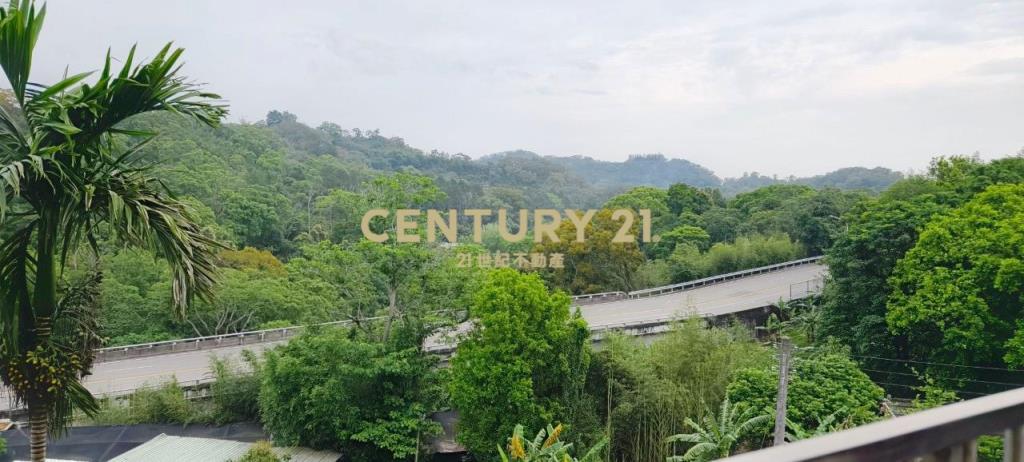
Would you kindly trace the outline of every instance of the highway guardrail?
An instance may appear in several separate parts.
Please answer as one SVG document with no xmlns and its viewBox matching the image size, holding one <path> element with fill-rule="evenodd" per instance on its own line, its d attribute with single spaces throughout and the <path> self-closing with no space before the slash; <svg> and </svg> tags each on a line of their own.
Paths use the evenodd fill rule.
<svg viewBox="0 0 1024 462">
<path fill-rule="evenodd" d="M 628 299 L 634 299 L 661 295 L 719 283 L 760 274 L 768 273 L 799 266 L 821 262 L 824 256 L 815 256 L 746 270 L 728 273 L 680 283 L 652 288 L 633 291 L 627 293 Z"/>
<path fill-rule="evenodd" d="M 283 341 L 295 336 L 303 331 L 307 326 L 288 327 L 156 342 L 103 348 L 97 350 L 95 362 L 101 362 L 145 357 L 191 351 Z M 819 262 L 824 257 L 816 256 L 807 258 L 704 278 L 670 285 L 628 292 L 607 292 L 574 296 L 573 301 L 578 305 L 594 304 L 626 299 L 634 299 L 667 294 L 741 278 Z M 318 326 L 349 325 L 353 321 L 346 320 L 317 324 Z M 368 320 L 383 319 L 383 317 L 365 319 Z"/>
</svg>

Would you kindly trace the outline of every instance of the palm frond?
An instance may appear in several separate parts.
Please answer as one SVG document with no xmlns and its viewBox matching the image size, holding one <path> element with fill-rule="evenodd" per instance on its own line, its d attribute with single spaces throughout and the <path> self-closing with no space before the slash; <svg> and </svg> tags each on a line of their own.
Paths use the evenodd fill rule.
<svg viewBox="0 0 1024 462">
<path fill-rule="evenodd" d="M 19 3 L 13 0 L 7 8 L 0 8 L 0 64 L 8 80 L 19 103 L 24 103 L 26 87 L 28 85 L 33 53 L 46 13 L 45 5 L 37 11 L 33 3 L 28 0 L 23 0 Z"/>
<path fill-rule="evenodd" d="M 50 433 L 55 436 L 63 435 L 73 419 L 75 408 L 91 416 L 99 412 L 99 404 L 90 391 L 79 381 L 75 380 L 65 385 L 50 407 L 48 415 L 50 426 Z"/>
<path fill-rule="evenodd" d="M 192 218 L 190 211 L 185 204 L 155 189 L 153 180 L 134 172 L 115 172 L 103 191 L 98 189 L 92 205 L 96 210 L 106 212 L 106 220 L 123 240 L 132 245 L 149 249 L 169 263 L 172 275 L 172 293 L 177 315 L 182 316 L 195 297 L 211 299 L 218 276 L 215 253 L 225 245 L 206 235 Z"/>
<path fill-rule="evenodd" d="M 67 366 L 77 369 L 77 376 L 58 392 L 50 411 L 51 431 L 57 434 L 69 425 L 75 409 L 80 410 L 88 415 L 94 415 L 98 410 L 98 404 L 92 395 L 81 382 L 81 378 L 90 371 L 95 355 L 95 349 L 102 345 L 102 339 L 99 334 L 98 314 L 100 303 L 102 275 L 99 271 L 94 271 L 86 277 L 66 289 L 59 303 L 59 310 L 55 317 L 53 329 L 49 340 L 54 348 L 61 350 L 65 358 L 74 358 L 73 362 Z"/>
<path fill-rule="evenodd" d="M 181 65 L 179 61 L 183 50 L 167 44 L 148 62 L 134 66 L 136 50 L 133 46 L 120 71 L 115 75 L 111 69 L 111 58 L 108 51 L 104 67 L 95 82 L 76 86 L 88 74 L 79 74 L 34 94 L 26 107 L 27 116 L 38 125 L 48 127 L 51 140 L 67 138 L 76 144 L 85 144 L 118 131 L 116 126 L 130 117 L 152 111 L 165 111 L 182 115 L 212 126 L 217 125 L 227 112 L 226 106 L 219 102 L 219 95 L 202 91 L 199 86 L 178 75 Z M 53 121 L 54 110 L 62 115 L 59 121 Z"/>
<path fill-rule="evenodd" d="M 23 331 L 27 331 L 19 320 L 31 317 L 30 276 L 33 272 L 34 263 L 31 254 L 32 237 L 37 222 L 33 220 L 24 223 L 0 245 L 0 281 L 4 281 L 0 286 L 0 330 L 0 355 L 16 354 L 22 349 Z"/>
</svg>

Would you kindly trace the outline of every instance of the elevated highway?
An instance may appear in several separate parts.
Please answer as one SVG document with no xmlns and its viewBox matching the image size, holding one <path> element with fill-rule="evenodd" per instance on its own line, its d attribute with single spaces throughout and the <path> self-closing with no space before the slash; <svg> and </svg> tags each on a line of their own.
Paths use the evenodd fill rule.
<svg viewBox="0 0 1024 462">
<path fill-rule="evenodd" d="M 610 330 L 622 330 L 628 333 L 641 334 L 667 325 L 673 320 L 689 316 L 714 317 L 738 315 L 783 301 L 802 298 L 820 290 L 822 279 L 827 269 L 818 259 L 807 259 L 675 285 L 627 293 L 615 293 L 598 298 L 578 297 L 576 301 L 596 338 Z M 193 339 L 124 348 L 112 348 L 101 351 L 92 375 L 85 380 L 86 387 L 96 395 L 116 395 L 128 393 L 142 387 L 155 385 L 173 378 L 184 386 L 197 385 L 211 380 L 210 358 L 214 355 L 232 362 L 240 361 L 241 351 L 246 349 L 258 352 L 282 343 L 301 329 L 293 328 L 217 337 L 213 339 Z M 454 346 L 441 341 L 428 342 L 427 349 L 441 353 L 450 352 Z M 0 410 L 7 410 L 8 404 L 0 392 Z"/>
</svg>

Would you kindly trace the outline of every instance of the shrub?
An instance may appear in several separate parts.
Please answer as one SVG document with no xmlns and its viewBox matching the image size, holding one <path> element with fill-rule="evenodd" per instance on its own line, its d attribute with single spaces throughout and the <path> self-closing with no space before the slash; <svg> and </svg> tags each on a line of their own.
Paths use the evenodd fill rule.
<svg viewBox="0 0 1024 462">
<path fill-rule="evenodd" d="M 266 428 L 280 444 L 309 446 L 315 449 L 332 449 L 346 453 L 351 461 L 375 461 L 407 458 L 418 452 L 419 436 L 427 437 L 439 427 L 425 417 L 434 410 L 432 397 L 427 395 L 432 390 L 433 362 L 416 349 L 390 351 L 384 345 L 352 338 L 355 332 L 342 329 L 324 329 L 311 331 L 268 353 L 262 367 L 263 375 L 259 397 L 261 418 Z"/>
<path fill-rule="evenodd" d="M 153 388 L 141 388 L 125 399 L 116 399 L 106 398 L 100 401 L 100 411 L 91 417 L 83 417 L 82 422 L 95 425 L 128 425 L 148 423 L 179 423 L 184 424 L 213 422 L 213 415 L 200 404 L 194 403 L 186 398 L 183 389 L 173 380 Z"/>
<path fill-rule="evenodd" d="M 670 454 L 670 447 L 663 442 L 667 436 L 688 431 L 683 424 L 688 419 L 699 420 L 704 414 L 718 409 L 725 395 L 725 388 L 738 370 L 765 366 L 771 362 L 770 351 L 755 342 L 749 330 L 743 327 L 709 328 L 702 320 L 693 319 L 674 325 L 672 330 L 649 346 L 634 338 L 614 335 L 604 340 L 602 350 L 596 353 L 595 372 L 590 380 L 592 395 L 603 398 L 598 407 L 611 410 L 613 460 L 652 461 L 663 462 Z"/>
<path fill-rule="evenodd" d="M 251 421 L 255 422 L 259 420 L 259 402 L 261 365 L 257 357 L 250 350 L 243 350 L 242 355 L 244 363 L 250 370 L 246 371 L 241 367 L 233 366 L 221 358 L 212 358 L 211 363 L 211 368 L 214 372 L 215 380 L 211 385 L 212 400 L 216 419 L 218 423 L 225 423 L 243 421 Z"/>
<path fill-rule="evenodd" d="M 790 378 L 787 405 L 787 418 L 803 428 L 818 428 L 824 418 L 831 416 L 841 425 L 858 425 L 870 422 L 878 419 L 884 392 L 849 358 L 839 352 L 828 352 L 822 354 L 796 358 Z M 770 415 L 774 414 L 778 383 L 778 372 L 769 368 L 754 368 L 739 371 L 727 388 L 727 397 L 738 406 L 745 406 Z"/>
<path fill-rule="evenodd" d="M 741 236 L 731 243 L 716 243 L 707 252 L 701 253 L 697 246 L 687 243 L 680 243 L 669 258 L 670 269 L 673 281 L 677 282 L 783 262 L 800 258 L 805 252 L 801 245 L 784 234 L 760 235 Z"/>
<path fill-rule="evenodd" d="M 459 441 L 477 457 L 492 453 L 519 424 L 535 429 L 551 421 L 564 422 L 572 426 L 587 420 L 587 401 L 582 393 L 589 364 L 589 332 L 582 318 L 570 313 L 570 299 L 563 293 L 550 293 L 540 278 L 509 269 L 493 271 L 477 294 L 471 312 L 476 317 L 475 328 L 458 346 L 456 355 L 452 358 L 450 390 L 454 407 L 460 410 Z"/>
<path fill-rule="evenodd" d="M 233 462 L 281 462 L 289 460 L 291 458 L 287 456 L 282 457 L 277 455 L 274 451 L 270 443 L 266 441 L 257 441 L 243 456 L 235 461 Z"/>
</svg>

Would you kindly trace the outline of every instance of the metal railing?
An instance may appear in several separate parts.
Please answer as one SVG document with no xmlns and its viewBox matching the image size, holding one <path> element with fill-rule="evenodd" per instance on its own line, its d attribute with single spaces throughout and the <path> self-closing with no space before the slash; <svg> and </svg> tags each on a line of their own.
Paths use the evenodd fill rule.
<svg viewBox="0 0 1024 462">
<path fill-rule="evenodd" d="M 820 262 L 824 257 L 822 256 L 814 256 L 806 258 L 745 270 L 728 273 L 675 284 L 628 292 L 626 297 L 633 299 L 666 294 L 719 283 L 741 278 L 760 274 L 773 272 L 798 266 L 816 263 Z"/>
<path fill-rule="evenodd" d="M 599 303 L 607 301 L 614 301 L 623 299 L 627 297 L 627 293 L 620 291 L 615 291 L 611 292 L 605 292 L 593 294 L 587 294 L 572 296 L 573 302 L 578 305 L 583 305 L 593 303 Z"/>
<path fill-rule="evenodd" d="M 96 350 L 96 362 L 100 362 L 143 357 L 232 346 L 238 346 L 286 340 L 301 332 L 306 326 L 294 326 L 288 327 L 219 335 L 147 343 L 103 348 Z M 316 325 L 347 325 L 352 321 L 335 321 Z"/>
<path fill-rule="evenodd" d="M 199 379 L 175 382 L 182 391 L 187 399 L 205 398 L 209 396 L 208 389 L 216 380 L 212 375 Z M 166 386 L 166 382 L 149 383 L 134 387 L 96 392 L 92 393 L 96 399 L 121 399 L 130 397 L 134 394 L 143 390 L 155 390 Z M 28 410 L 23 404 L 5 409 L 0 408 L 0 416 L 6 415 L 12 418 L 17 414 Z M 13 404 L 14 400 L 11 391 L 0 385 L 0 403 L 8 403 Z"/>
<path fill-rule="evenodd" d="M 303 326 L 292 327 L 214 336 L 108 348 L 103 349 L 108 360 L 114 359 L 142 357 L 158 354 L 162 351 L 173 352 L 195 351 L 209 346 L 211 342 L 219 342 L 220 347 L 252 344 L 269 341 L 283 340 L 294 336 L 304 330 Z M 634 321 L 594 325 L 590 327 L 592 341 L 599 341 L 609 332 L 617 331 L 639 336 L 653 335 L 666 331 L 672 323 L 678 321 L 685 316 L 673 315 L 639 321 Z M 790 284 L 789 297 L 786 301 L 804 297 L 820 290 L 822 278 Z M 117 390 L 109 390 L 93 393 L 98 397 L 107 397 L 114 398 L 128 395 L 140 389 L 161 386 L 150 384 L 137 387 Z M 445 356 L 455 352 L 455 343 L 437 343 L 424 346 L 424 352 Z M 178 383 L 188 390 L 198 390 L 214 381 L 212 375 L 204 378 Z M 0 402 L 9 399 L 8 391 L 0 387 Z M 346 325 L 353 321 L 339 321 L 317 325 Z M 722 316 L 711 313 L 701 313 L 700 317 L 711 318 Z M 803 293 L 794 292 L 795 285 L 805 289 Z M 385 317 L 374 317 L 366 320 L 382 319 Z M 124 355 L 117 358 L 110 355 Z M 762 307 L 750 307 L 756 309 Z"/>
<path fill-rule="evenodd" d="M 98 349 L 95 361 L 100 362 L 153 356 L 157 355 L 235 346 L 240 346 L 286 340 L 302 332 L 306 326 L 293 326 L 289 327 L 173 340 L 121 346 Z M 816 256 L 797 260 L 709 277 L 687 282 L 629 292 L 607 292 L 574 296 L 573 301 L 578 305 L 582 305 L 627 299 L 634 299 L 666 294 L 741 278 L 818 262 L 824 257 Z M 351 320 L 314 324 L 318 326 L 349 325 Z M 368 318 L 365 320 L 374 320 L 383 318 Z"/>
<path fill-rule="evenodd" d="M 817 277 L 811 279 L 790 284 L 789 293 L 789 298 L 790 300 L 802 298 L 814 294 L 819 294 L 823 290 L 825 282 L 825 277 Z"/>
<path fill-rule="evenodd" d="M 1004 435 L 1004 462 L 1024 462 L 1024 387 L 932 409 L 810 439 L 721 459 L 728 462 L 765 462 L 918 461 L 977 462 L 978 437 L 988 435 Z"/>
</svg>

